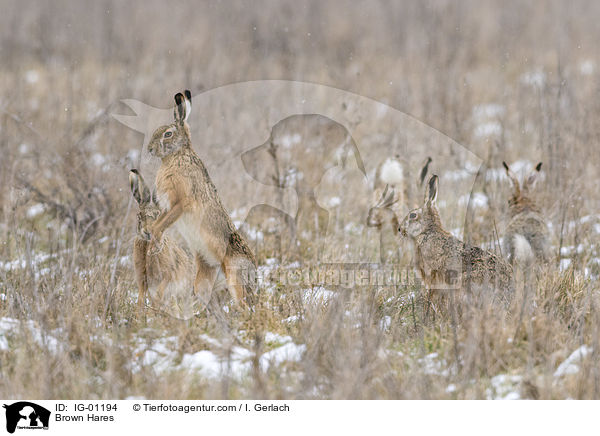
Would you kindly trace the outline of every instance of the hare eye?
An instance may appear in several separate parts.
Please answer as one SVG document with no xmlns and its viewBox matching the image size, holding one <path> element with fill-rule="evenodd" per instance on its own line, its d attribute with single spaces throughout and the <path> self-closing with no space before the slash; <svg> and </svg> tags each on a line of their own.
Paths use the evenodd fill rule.
<svg viewBox="0 0 600 436">
<path fill-rule="evenodd" d="M 173 134 L 173 132 L 172 131 L 168 131 L 164 133 L 164 137 L 167 138 L 171 137 Z"/>
<path fill-rule="evenodd" d="M 415 219 L 417 217 L 416 213 L 412 212 L 411 214 L 410 212 L 409 218 L 411 219 Z"/>
</svg>

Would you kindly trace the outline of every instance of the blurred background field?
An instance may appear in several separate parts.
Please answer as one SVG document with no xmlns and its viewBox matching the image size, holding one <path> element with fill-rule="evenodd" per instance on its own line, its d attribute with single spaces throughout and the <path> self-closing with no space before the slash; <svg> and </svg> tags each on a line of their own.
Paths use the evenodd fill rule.
<svg viewBox="0 0 600 436">
<path fill-rule="evenodd" d="M 0 397 L 5 398 L 431 398 L 600 398 L 598 281 L 600 225 L 598 205 L 600 118 L 600 55 L 598 51 L 600 5 L 592 1 L 519 1 L 221 2 L 1 1 L 0 32 L 0 290 Z M 241 226 L 255 204 L 269 204 L 294 217 L 302 207 L 294 183 L 317 165 L 323 176 L 315 188 L 315 201 L 329 215 L 312 217 L 297 247 L 282 245 L 278 227 L 270 234 L 270 218 L 258 214 L 243 227 L 266 278 L 261 284 L 261 304 L 254 315 L 239 313 L 224 294 L 216 295 L 224 312 L 218 317 L 205 313 L 185 323 L 149 312 L 145 321 L 134 316 L 137 294 L 131 259 L 136 210 L 129 191 L 128 169 L 139 166 L 149 182 L 158 165 L 142 147 L 150 131 L 171 117 L 172 96 L 183 88 L 192 90 L 194 107 L 190 120 L 193 141 L 236 224 Z M 419 287 L 352 287 L 290 286 L 275 279 L 283 271 L 318 264 L 379 261 L 379 235 L 365 225 L 376 166 L 397 153 L 406 161 L 407 178 L 413 181 L 425 156 L 433 156 L 432 171 L 440 176 L 440 209 L 445 226 L 451 233 L 497 252 L 506 218 L 509 184 L 500 165 L 504 159 L 521 175 L 542 160 L 544 173 L 534 195 L 548 220 L 554 257 L 541 274 L 518 286 L 517 309 L 510 314 L 469 309 L 459 322 L 448 315 L 426 320 Z M 345 127 L 354 139 L 365 167 L 366 178 L 355 159 L 331 169 L 308 152 L 292 159 L 286 186 L 264 185 L 242 161 L 242 155 L 267 142 L 273 125 L 297 113 L 318 113 Z M 401 270 L 411 270 L 411 255 L 403 241 L 394 241 L 401 253 L 390 253 Z M 309 139 L 290 133 L 281 140 L 299 148 Z M 113 115 L 135 116 L 136 130 L 118 121 Z M 261 156 L 250 160 L 263 172 L 271 169 Z"/>
</svg>

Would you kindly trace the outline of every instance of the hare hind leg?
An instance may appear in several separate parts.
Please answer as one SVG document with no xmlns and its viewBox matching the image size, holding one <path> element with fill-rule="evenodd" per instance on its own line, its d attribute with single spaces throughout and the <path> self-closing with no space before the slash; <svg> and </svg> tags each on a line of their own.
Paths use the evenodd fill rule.
<svg viewBox="0 0 600 436">
<path fill-rule="evenodd" d="M 204 260 L 200 255 L 196 255 L 196 262 L 197 270 L 194 285 L 194 295 L 199 296 L 202 302 L 206 307 L 209 303 L 212 295 L 212 291 L 214 286 L 217 272 L 217 267 L 211 265 Z"/>
</svg>

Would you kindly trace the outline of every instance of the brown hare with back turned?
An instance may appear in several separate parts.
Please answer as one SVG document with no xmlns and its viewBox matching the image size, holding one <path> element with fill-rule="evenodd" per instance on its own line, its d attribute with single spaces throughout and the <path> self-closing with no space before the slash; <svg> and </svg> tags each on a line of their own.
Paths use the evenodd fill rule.
<svg viewBox="0 0 600 436">
<path fill-rule="evenodd" d="M 511 264 L 523 267 L 528 266 L 535 262 L 539 264 L 546 263 L 550 258 L 549 237 L 548 228 L 540 210 L 531 196 L 531 192 L 538 178 L 542 165 L 540 161 L 521 185 L 516 175 L 512 172 L 507 164 L 502 162 L 513 188 L 513 192 L 508 202 L 510 219 L 503 240 L 505 254 Z"/>
<path fill-rule="evenodd" d="M 463 288 L 478 290 L 491 289 L 497 291 L 502 300 L 507 300 L 514 291 L 513 275 L 511 266 L 500 257 L 488 251 L 465 243 L 452 235 L 443 228 L 436 202 L 438 191 L 438 175 L 433 175 L 427 183 L 424 202 L 422 207 L 410 211 L 401 224 L 399 230 L 402 235 L 409 238 L 413 245 L 416 266 L 426 287 L 430 291 Z"/>
<path fill-rule="evenodd" d="M 133 258 L 135 274 L 138 287 L 138 311 L 142 311 L 147 295 L 150 299 L 153 308 L 164 310 L 176 317 L 188 318 L 194 315 L 194 301 L 192 297 L 193 275 L 193 263 L 190 255 L 167 236 L 152 241 L 148 228 L 156 221 L 161 212 L 155 197 L 150 192 L 138 170 L 134 169 L 129 172 L 130 185 L 132 194 L 139 206 L 137 218 L 137 234 L 134 241 Z"/>
<path fill-rule="evenodd" d="M 154 239 L 160 240 L 164 231 L 173 224 L 192 250 L 196 264 L 196 276 L 194 282 L 194 292 L 202 298 L 205 303 L 209 301 L 216 275 L 220 267 L 226 278 L 227 286 L 233 298 L 238 305 L 247 307 L 254 295 L 256 263 L 254 256 L 247 243 L 234 226 L 218 195 L 215 187 L 204 165 L 193 149 L 189 127 L 186 121 L 191 111 L 191 93 L 186 90 L 185 94 L 179 93 L 175 95 L 174 123 L 160 127 L 155 130 L 148 145 L 149 153 L 163 160 L 155 178 L 159 204 L 164 211 L 150 229 Z"/>
</svg>

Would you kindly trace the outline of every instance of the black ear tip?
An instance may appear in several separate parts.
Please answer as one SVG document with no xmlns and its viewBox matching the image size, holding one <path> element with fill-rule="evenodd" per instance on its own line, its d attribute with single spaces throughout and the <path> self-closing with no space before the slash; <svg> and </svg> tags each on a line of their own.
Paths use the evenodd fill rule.
<svg viewBox="0 0 600 436">
<path fill-rule="evenodd" d="M 535 166 L 536 171 L 540 171 L 540 170 L 542 166 L 542 162 L 539 162 L 536 166 L 536 168 Z"/>
<path fill-rule="evenodd" d="M 179 91 L 174 97 L 175 101 L 177 105 L 181 104 L 183 102 L 184 98 L 183 93 L 182 95 Z"/>
<path fill-rule="evenodd" d="M 434 175 L 431 176 L 429 180 L 429 184 L 430 190 L 434 188 L 436 185 L 438 181 L 438 176 L 434 174 Z"/>
<path fill-rule="evenodd" d="M 189 90 L 185 90 L 184 93 L 185 93 L 185 97 L 189 100 L 191 100 L 191 91 Z"/>
<path fill-rule="evenodd" d="M 502 164 L 504 168 L 505 168 L 508 172 L 509 168 L 506 162 L 504 161 L 503 160 Z"/>
<path fill-rule="evenodd" d="M 138 170 L 134 168 L 135 169 L 131 169 L 130 172 L 131 173 L 138 175 L 139 175 L 139 171 Z"/>
</svg>

